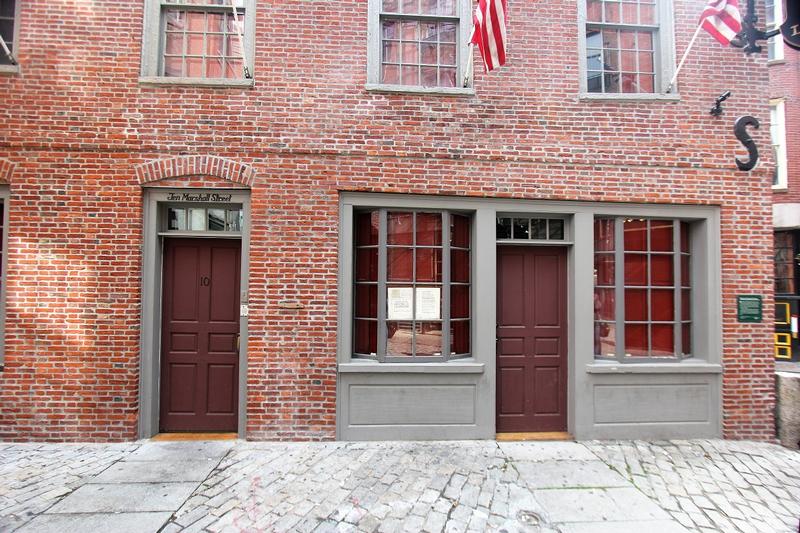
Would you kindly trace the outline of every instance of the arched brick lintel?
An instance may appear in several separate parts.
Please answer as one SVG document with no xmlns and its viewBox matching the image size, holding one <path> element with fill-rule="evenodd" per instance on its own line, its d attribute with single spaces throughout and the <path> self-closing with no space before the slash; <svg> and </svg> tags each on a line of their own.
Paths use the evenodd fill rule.
<svg viewBox="0 0 800 533">
<path fill-rule="evenodd" d="M 144 185 L 161 180 L 186 176 L 194 176 L 203 175 L 217 177 L 249 187 L 253 184 L 255 177 L 255 170 L 249 165 L 220 157 L 204 155 L 188 155 L 150 161 L 136 166 L 136 173 L 139 184 Z"/>
<path fill-rule="evenodd" d="M 14 163 L 6 159 L 0 158 L 0 184 L 10 184 L 15 167 Z"/>
</svg>

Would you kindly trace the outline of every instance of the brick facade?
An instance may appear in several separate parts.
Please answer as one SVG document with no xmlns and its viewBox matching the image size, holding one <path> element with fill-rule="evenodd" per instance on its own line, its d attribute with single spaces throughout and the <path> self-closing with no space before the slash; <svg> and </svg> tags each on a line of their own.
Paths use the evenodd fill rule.
<svg viewBox="0 0 800 533">
<path fill-rule="evenodd" d="M 340 191 L 719 205 L 722 211 L 723 348 L 724 352 L 723 429 L 726 438 L 773 438 L 772 292 L 770 159 L 753 173 L 736 172 L 733 157 L 747 155 L 732 133 L 734 118 L 748 113 L 768 121 L 766 59 L 748 58 L 702 34 L 680 77 L 680 101 L 611 102 L 578 100 L 577 3 L 510 1 L 512 41 L 508 66 L 490 75 L 477 72 L 475 96 L 453 97 L 365 92 L 367 7 L 364 1 L 258 2 L 254 88 L 145 87 L 138 84 L 143 1 L 113 0 L 94 7 L 42 0 L 23 3 L 19 49 L 20 75 L 0 77 L 4 98 L 0 139 L 0 173 L 12 162 L 5 352 L 5 367 L 0 376 L 0 438 L 11 440 L 129 440 L 137 435 L 143 185 L 193 186 L 209 183 L 251 187 L 252 202 L 247 437 L 254 439 L 334 439 L 336 410 L 336 323 L 338 196 Z M 675 0 L 677 54 L 684 52 L 703 1 Z M 736 323 L 736 294 L 765 294 L 765 315 L 763 324 Z M 727 89 L 733 92 L 720 119 L 708 115 L 715 97 Z M 303 309 L 281 309 L 276 303 L 288 299 L 303 302 Z M 752 134 L 761 147 L 769 144 L 768 127 Z"/>
</svg>

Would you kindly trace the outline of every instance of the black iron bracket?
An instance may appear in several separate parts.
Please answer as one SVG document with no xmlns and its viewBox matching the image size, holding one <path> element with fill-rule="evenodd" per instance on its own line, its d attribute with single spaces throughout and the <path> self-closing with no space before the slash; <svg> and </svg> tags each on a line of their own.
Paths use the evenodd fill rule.
<svg viewBox="0 0 800 533">
<path fill-rule="evenodd" d="M 758 17 L 755 8 L 755 0 L 748 0 L 747 5 L 748 10 L 742 21 L 742 30 L 730 42 L 731 46 L 742 48 L 745 54 L 762 53 L 763 47 L 757 43 L 762 40 L 767 40 L 772 37 L 781 33 L 781 29 L 776 29 L 768 31 L 763 31 L 757 28 Z"/>
<path fill-rule="evenodd" d="M 715 99 L 715 105 L 711 108 L 710 113 L 713 116 L 721 116 L 724 111 L 721 104 L 731 96 L 731 91 L 726 91 Z"/>
</svg>

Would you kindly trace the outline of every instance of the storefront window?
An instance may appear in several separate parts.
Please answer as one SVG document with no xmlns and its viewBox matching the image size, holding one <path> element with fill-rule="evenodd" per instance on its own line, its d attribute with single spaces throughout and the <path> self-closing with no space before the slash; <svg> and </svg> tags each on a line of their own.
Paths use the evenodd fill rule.
<svg viewBox="0 0 800 533">
<path fill-rule="evenodd" d="M 793 232 L 784 231 L 774 233 L 774 238 L 775 294 L 796 294 L 795 270 L 794 265 L 794 249 L 795 245 Z"/>
<path fill-rule="evenodd" d="M 691 352 L 691 297 L 689 224 L 683 221 L 664 219 L 599 218 L 595 220 L 594 299 L 595 323 L 594 327 L 595 353 L 599 358 L 627 359 L 687 357 Z"/>
<path fill-rule="evenodd" d="M 372 210 L 355 213 L 354 351 L 357 356 L 388 360 L 442 360 L 470 355 L 470 333 L 471 219 L 466 215 L 441 211 Z"/>
</svg>

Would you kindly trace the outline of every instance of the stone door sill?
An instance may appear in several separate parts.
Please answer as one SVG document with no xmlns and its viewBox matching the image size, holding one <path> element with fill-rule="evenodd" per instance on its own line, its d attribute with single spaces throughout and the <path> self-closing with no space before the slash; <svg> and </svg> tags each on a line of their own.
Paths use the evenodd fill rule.
<svg viewBox="0 0 800 533">
<path fill-rule="evenodd" d="M 518 432 L 514 433 L 496 433 L 496 441 L 501 442 L 528 441 L 574 441 L 573 436 L 567 432 Z"/>
<path fill-rule="evenodd" d="M 207 441 L 230 440 L 236 440 L 239 436 L 235 433 L 221 433 L 217 432 L 215 433 L 160 433 L 154 436 L 149 440 L 154 441 Z"/>
</svg>

